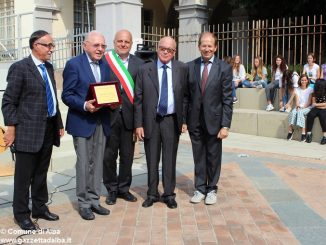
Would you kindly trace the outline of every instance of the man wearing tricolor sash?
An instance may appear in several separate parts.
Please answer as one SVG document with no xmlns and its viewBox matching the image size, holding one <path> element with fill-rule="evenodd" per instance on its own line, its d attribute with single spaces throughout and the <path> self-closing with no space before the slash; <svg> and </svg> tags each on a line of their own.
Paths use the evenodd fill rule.
<svg viewBox="0 0 326 245">
<path fill-rule="evenodd" d="M 122 98 L 122 105 L 114 110 L 110 111 L 111 129 L 111 133 L 106 145 L 103 166 L 103 181 L 108 193 L 106 200 L 107 205 L 115 205 L 117 197 L 132 202 L 137 201 L 137 198 L 129 191 L 132 179 L 132 166 L 135 143 L 133 139 L 133 120 L 134 116 L 133 111 L 134 85 L 138 69 L 145 61 L 129 53 L 132 45 L 132 34 L 127 30 L 121 30 L 116 33 L 113 43 L 115 48 L 107 53 L 105 57 L 112 71 L 110 80 L 115 81 L 119 81 L 120 85 L 120 90 Z M 119 153 L 119 171 L 117 174 L 117 159 Z"/>
</svg>

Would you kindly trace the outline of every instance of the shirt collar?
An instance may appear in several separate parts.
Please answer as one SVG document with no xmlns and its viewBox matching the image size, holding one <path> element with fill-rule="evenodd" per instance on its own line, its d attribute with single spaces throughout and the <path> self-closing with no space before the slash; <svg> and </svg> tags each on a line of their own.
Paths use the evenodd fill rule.
<svg viewBox="0 0 326 245">
<path fill-rule="evenodd" d="M 116 53 L 118 57 L 119 57 L 122 62 L 122 63 L 126 63 L 129 62 L 130 56 L 130 54 L 128 54 L 128 56 L 126 60 L 122 60 L 122 59 L 118 53 Z"/>
<path fill-rule="evenodd" d="M 215 56 L 213 55 L 209 61 L 209 63 L 213 63 L 214 61 Z M 204 63 L 204 61 L 202 57 L 201 58 L 201 63 Z"/>
<path fill-rule="evenodd" d="M 87 53 L 87 52 L 84 53 L 86 54 L 89 64 L 95 63 L 100 64 L 100 61 L 102 60 L 100 60 L 96 62 L 97 61 L 92 61 Z"/>
<path fill-rule="evenodd" d="M 37 67 L 42 64 L 44 64 L 44 62 L 38 59 L 32 54 L 31 53 L 31 57 L 34 63 Z"/>
<path fill-rule="evenodd" d="M 157 61 L 157 67 L 160 68 L 164 65 L 160 60 L 159 58 Z M 165 64 L 167 67 L 171 69 L 172 65 L 172 61 L 171 60 L 166 64 Z"/>
</svg>

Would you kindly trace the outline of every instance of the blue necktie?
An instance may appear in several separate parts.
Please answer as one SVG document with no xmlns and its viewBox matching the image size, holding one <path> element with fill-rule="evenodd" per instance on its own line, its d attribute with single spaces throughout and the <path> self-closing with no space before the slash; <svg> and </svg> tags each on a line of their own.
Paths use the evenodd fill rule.
<svg viewBox="0 0 326 245">
<path fill-rule="evenodd" d="M 167 72 L 167 65 L 165 64 L 162 66 L 163 70 L 163 71 L 161 83 L 161 91 L 159 104 L 158 109 L 158 114 L 162 116 L 164 116 L 167 114 L 168 100 L 168 89 Z"/>
<path fill-rule="evenodd" d="M 42 75 L 44 82 L 45 80 L 46 94 L 47 98 L 48 114 L 49 117 L 53 116 L 54 112 L 54 101 L 50 87 L 50 86 L 46 71 L 46 68 L 44 64 L 40 64 L 39 67 L 40 67 L 42 71 Z"/>
</svg>

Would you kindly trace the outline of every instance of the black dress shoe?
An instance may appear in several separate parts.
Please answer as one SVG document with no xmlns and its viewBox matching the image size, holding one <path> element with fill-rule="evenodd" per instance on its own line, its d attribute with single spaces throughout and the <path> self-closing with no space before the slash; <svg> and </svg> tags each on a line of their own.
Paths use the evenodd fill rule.
<svg viewBox="0 0 326 245">
<path fill-rule="evenodd" d="M 90 208 L 79 208 L 79 213 L 82 218 L 86 220 L 94 220 L 95 218 L 95 216 Z"/>
<path fill-rule="evenodd" d="M 173 199 L 168 199 L 164 201 L 168 208 L 173 209 L 177 208 L 177 202 Z"/>
<path fill-rule="evenodd" d="M 59 216 L 55 214 L 50 212 L 51 211 L 45 211 L 44 213 L 40 214 L 32 214 L 32 218 L 39 219 L 44 219 L 50 221 L 55 221 L 59 220 Z"/>
<path fill-rule="evenodd" d="M 37 229 L 33 222 L 32 222 L 30 218 L 27 218 L 21 221 L 17 221 L 19 220 L 14 219 L 14 222 L 23 230 L 35 230 Z"/>
<path fill-rule="evenodd" d="M 116 192 L 109 192 L 107 197 L 105 201 L 107 205 L 112 205 L 116 204 L 117 195 Z"/>
<path fill-rule="evenodd" d="M 308 134 L 307 134 L 306 138 L 306 142 L 309 143 L 313 142 L 312 141 L 312 133 Z"/>
<path fill-rule="evenodd" d="M 326 144 L 326 136 L 323 136 L 322 140 L 321 138 L 321 143 L 319 144 L 323 145 Z"/>
<path fill-rule="evenodd" d="M 152 198 L 148 198 L 142 203 L 142 207 L 146 207 L 145 208 L 152 206 L 155 202 L 159 201 L 157 200 Z"/>
<path fill-rule="evenodd" d="M 91 208 L 91 212 L 92 211 L 100 215 L 109 215 L 110 213 L 110 211 L 109 210 L 105 208 L 100 205 L 96 206 L 92 206 Z"/>
<path fill-rule="evenodd" d="M 132 202 L 136 202 L 137 200 L 137 199 L 133 194 L 132 195 L 129 191 L 124 193 L 120 193 L 116 196 L 119 198 L 121 198 L 125 200 L 125 201 Z"/>
</svg>

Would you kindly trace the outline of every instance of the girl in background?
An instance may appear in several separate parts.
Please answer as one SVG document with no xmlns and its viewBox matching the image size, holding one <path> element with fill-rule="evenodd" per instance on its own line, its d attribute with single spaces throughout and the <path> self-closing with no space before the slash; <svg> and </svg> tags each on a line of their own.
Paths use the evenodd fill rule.
<svg viewBox="0 0 326 245">
<path fill-rule="evenodd" d="M 233 77 L 232 84 L 232 89 L 233 103 L 237 103 L 238 101 L 237 97 L 236 96 L 236 90 L 238 87 L 242 87 L 242 83 L 245 79 L 246 75 L 245 67 L 241 64 L 241 60 L 240 55 L 239 56 L 238 54 L 233 57 L 232 62 Z"/>
<path fill-rule="evenodd" d="M 323 145 L 326 144 L 326 80 L 324 79 L 318 79 L 316 82 L 313 95 L 312 98 L 312 108 L 310 112 L 308 113 L 307 118 L 307 137 L 306 141 L 307 143 L 311 143 L 312 139 L 312 133 L 311 133 L 313 126 L 314 120 L 317 116 L 319 118 L 320 124 L 323 132 L 323 136 L 320 143 Z"/>
<path fill-rule="evenodd" d="M 266 111 L 270 111 L 274 110 L 273 102 L 274 100 L 274 94 L 276 89 L 278 88 L 282 89 L 282 81 L 283 73 L 287 70 L 287 66 L 284 57 L 280 55 L 278 55 L 274 57 L 272 67 L 272 79 L 270 83 L 266 86 L 265 91 L 266 95 L 267 103 Z M 281 95 L 281 90 L 280 93 L 280 99 L 282 98 Z"/>
<path fill-rule="evenodd" d="M 243 87 L 254 88 L 265 88 L 267 84 L 267 70 L 265 66 L 263 64 L 262 58 L 258 56 L 254 59 L 253 69 L 251 71 L 251 76 L 253 77 L 247 77 L 247 79 L 243 81 Z"/>
<path fill-rule="evenodd" d="M 311 104 L 311 99 L 313 90 L 309 85 L 309 79 L 307 75 L 303 73 L 300 77 L 300 78 L 298 83 L 299 87 L 295 89 L 294 94 L 295 108 L 290 112 L 288 120 L 289 124 L 289 131 L 287 137 L 288 141 L 292 139 L 294 130 L 293 126 L 297 126 L 301 128 L 302 132 L 301 137 L 301 142 L 304 142 L 306 140 L 305 127 L 305 116 L 310 112 Z"/>
<path fill-rule="evenodd" d="M 307 74 L 307 75 L 310 80 L 310 85 L 313 89 L 316 80 L 319 79 L 320 75 L 320 69 L 319 65 L 315 63 L 315 57 L 314 53 L 309 53 L 307 56 L 307 64 L 304 65 L 303 72 L 302 74 Z"/>
</svg>

